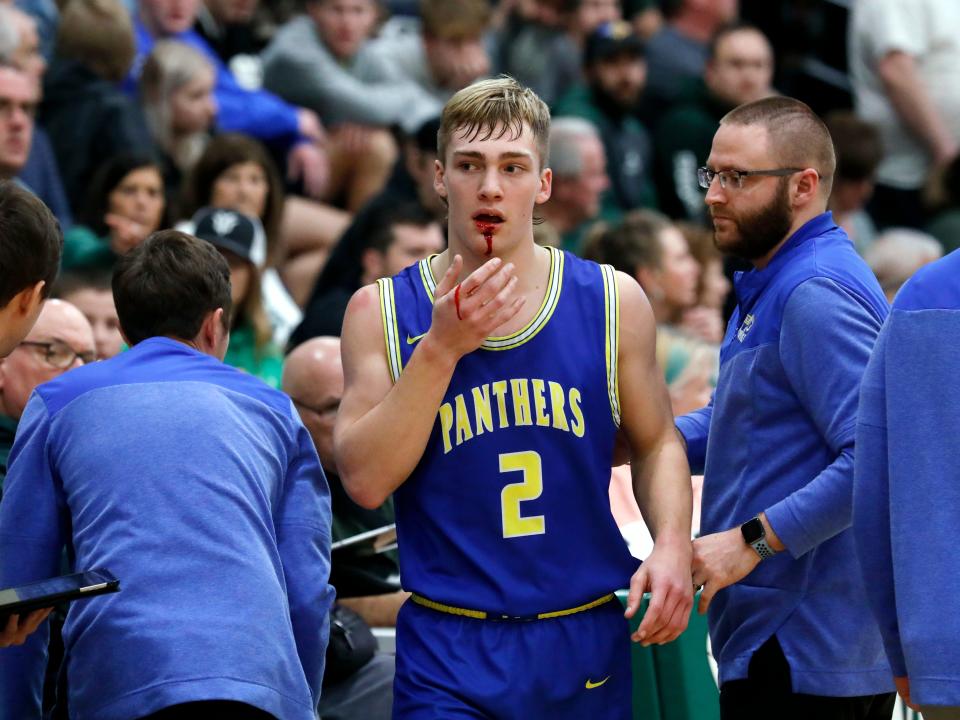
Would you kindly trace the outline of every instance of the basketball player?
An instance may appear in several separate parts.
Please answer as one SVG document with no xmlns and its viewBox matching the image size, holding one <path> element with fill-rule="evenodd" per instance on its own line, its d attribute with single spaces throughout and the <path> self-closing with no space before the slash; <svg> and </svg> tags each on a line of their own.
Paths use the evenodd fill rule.
<svg viewBox="0 0 960 720">
<path fill-rule="evenodd" d="M 644 591 L 652 592 L 651 604 L 633 639 L 647 644 L 671 641 L 685 628 L 692 604 L 689 471 L 672 420 L 668 397 L 655 361 L 653 315 L 638 285 L 629 277 L 533 242 L 533 209 L 550 197 L 551 177 L 546 155 L 550 111 L 533 92 L 507 77 L 477 82 L 454 95 L 445 108 L 439 133 L 435 188 L 449 206 L 449 249 L 355 294 L 345 316 L 342 347 L 346 384 L 335 433 L 335 447 L 344 485 L 358 503 L 375 508 L 394 492 L 404 586 L 414 594 L 398 617 L 394 718 L 628 718 L 630 714 L 630 662 L 627 623 L 611 591 L 630 584 L 627 617 L 635 614 Z M 635 494 L 657 545 L 638 571 L 610 515 L 608 489 L 615 439 L 622 430 L 632 450 Z"/>
</svg>

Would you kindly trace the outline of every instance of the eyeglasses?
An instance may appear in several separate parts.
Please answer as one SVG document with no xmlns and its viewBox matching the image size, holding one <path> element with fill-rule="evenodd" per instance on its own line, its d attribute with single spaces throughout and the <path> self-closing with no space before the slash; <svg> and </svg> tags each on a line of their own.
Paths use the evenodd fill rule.
<svg viewBox="0 0 960 720">
<path fill-rule="evenodd" d="M 729 186 L 741 189 L 743 185 L 743 178 L 751 176 L 773 176 L 782 177 L 791 175 L 798 172 L 802 172 L 804 168 L 793 168 L 762 170 L 736 170 L 736 169 L 716 171 L 705 166 L 697 169 L 697 177 L 699 186 L 703 189 L 709 189 L 715 177 L 719 179 L 721 188 L 725 189 Z"/>
<path fill-rule="evenodd" d="M 72 366 L 78 358 L 86 365 L 96 361 L 96 351 L 77 352 L 65 342 L 58 340 L 52 340 L 48 342 L 32 341 L 23 341 L 19 345 L 42 348 L 44 352 L 44 360 L 53 367 L 59 369 L 66 369 Z"/>
</svg>

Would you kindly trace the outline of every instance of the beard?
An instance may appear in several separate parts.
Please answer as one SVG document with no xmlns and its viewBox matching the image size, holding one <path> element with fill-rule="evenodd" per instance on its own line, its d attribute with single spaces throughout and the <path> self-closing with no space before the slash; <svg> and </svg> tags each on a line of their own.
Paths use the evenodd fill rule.
<svg viewBox="0 0 960 720">
<path fill-rule="evenodd" d="M 714 244 L 721 252 L 753 262 L 764 257 L 785 238 L 791 227 L 793 219 L 789 201 L 787 178 L 779 178 L 777 192 L 767 205 L 749 214 L 744 214 L 738 218 L 732 217 L 728 220 L 736 226 L 732 236 L 721 241 L 715 227 L 714 236 Z"/>
</svg>

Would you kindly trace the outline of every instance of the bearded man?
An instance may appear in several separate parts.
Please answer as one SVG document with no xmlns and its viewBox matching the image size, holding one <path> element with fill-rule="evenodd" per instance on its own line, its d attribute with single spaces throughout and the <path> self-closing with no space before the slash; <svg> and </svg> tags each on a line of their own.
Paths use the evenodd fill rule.
<svg viewBox="0 0 960 720">
<path fill-rule="evenodd" d="M 693 584 L 703 587 L 699 610 L 708 611 L 713 650 L 720 664 L 721 718 L 890 718 L 895 697 L 879 631 L 863 604 L 866 593 L 851 534 L 855 423 L 860 380 L 888 308 L 878 283 L 826 209 L 836 162 L 828 129 L 807 106 L 791 98 L 773 97 L 739 106 L 721 119 L 706 166 L 699 170 L 719 250 L 748 260 L 753 267 L 734 278 L 738 303 L 721 348 L 721 368 L 715 395 L 708 407 L 677 419 L 693 472 L 704 472 L 701 535 L 694 543 Z"/>
</svg>

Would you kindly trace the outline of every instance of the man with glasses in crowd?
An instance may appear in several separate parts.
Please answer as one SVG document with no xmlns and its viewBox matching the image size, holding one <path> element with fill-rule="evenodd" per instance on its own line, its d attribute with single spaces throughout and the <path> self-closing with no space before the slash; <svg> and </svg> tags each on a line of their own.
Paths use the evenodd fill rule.
<svg viewBox="0 0 960 720">
<path fill-rule="evenodd" d="M 34 389 L 73 368 L 92 362 L 96 359 L 95 342 L 91 326 L 82 313 L 74 305 L 62 300 L 51 300 L 46 302 L 36 323 L 24 340 L 4 359 L 0 361 L 0 493 L 6 473 L 7 460 L 21 415 Z"/>
<path fill-rule="evenodd" d="M 713 651 L 720 665 L 721 718 L 889 719 L 895 697 L 879 633 L 863 602 L 866 592 L 857 564 L 851 531 L 855 422 L 860 380 L 888 308 L 878 283 L 826 209 L 836 163 L 829 130 L 804 103 L 777 96 L 739 106 L 721 119 L 706 166 L 699 171 L 719 250 L 748 260 L 753 268 L 735 277 L 737 304 L 721 349 L 721 369 L 714 398 L 708 407 L 677 419 L 693 472 L 704 472 L 701 536 L 694 543 L 693 584 L 704 587 L 698 610 L 709 613 Z"/>
</svg>

